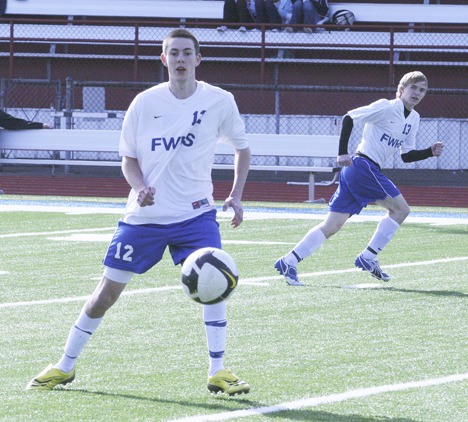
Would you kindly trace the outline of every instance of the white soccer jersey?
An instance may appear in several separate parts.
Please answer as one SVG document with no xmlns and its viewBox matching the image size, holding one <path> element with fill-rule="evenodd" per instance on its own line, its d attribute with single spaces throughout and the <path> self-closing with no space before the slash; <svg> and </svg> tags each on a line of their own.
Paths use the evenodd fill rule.
<svg viewBox="0 0 468 422">
<path fill-rule="evenodd" d="M 232 94 L 226 91 L 203 82 L 197 82 L 196 92 L 187 99 L 178 99 L 170 92 L 168 82 L 157 85 L 137 95 L 127 111 L 123 124 L 119 147 L 119 155 L 137 159 L 145 181 L 145 185 L 155 187 L 155 205 L 142 207 L 137 204 L 137 193 L 132 189 L 129 195 L 124 217 L 124 221 L 131 224 L 169 224 L 184 221 L 194 217 L 214 207 L 213 190 L 211 175 L 216 143 L 221 142 L 230 144 L 237 149 L 248 148 L 245 132 L 245 127 Z"/>
<path fill-rule="evenodd" d="M 365 124 L 361 140 L 356 150 L 366 155 L 380 165 L 381 168 L 384 167 L 388 159 L 398 150 L 402 153 L 415 149 L 416 138 L 416 134 L 419 128 L 420 115 L 413 109 L 406 119 L 404 113 L 404 103 L 399 99 L 390 100 L 382 99 L 368 105 L 348 111 L 348 115 L 355 121 L 361 121 Z"/>
</svg>

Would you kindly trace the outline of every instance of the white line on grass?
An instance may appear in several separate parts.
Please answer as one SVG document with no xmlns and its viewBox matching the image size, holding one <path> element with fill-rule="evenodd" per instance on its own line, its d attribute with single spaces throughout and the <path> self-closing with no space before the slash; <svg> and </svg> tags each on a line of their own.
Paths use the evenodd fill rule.
<svg viewBox="0 0 468 422">
<path fill-rule="evenodd" d="M 188 417 L 180 419 L 174 420 L 180 422 L 196 422 L 219 421 L 252 416 L 256 416 L 279 412 L 283 411 L 294 410 L 326 404 L 338 403 L 352 399 L 362 398 L 385 393 L 410 390 L 411 389 L 422 388 L 457 382 L 468 380 L 468 373 L 463 373 L 443 377 L 395 384 L 391 384 L 366 388 L 361 388 L 343 393 L 332 394 L 324 396 L 315 397 L 288 402 L 281 403 L 277 405 L 260 407 L 251 409 L 232 411 L 208 415 Z"/>
<path fill-rule="evenodd" d="M 383 268 L 399 268 L 417 266 L 431 265 L 454 262 L 463 261 L 468 260 L 468 256 L 466 257 L 459 257 L 445 258 L 434 260 L 429 261 L 411 262 L 402 263 L 398 264 L 382 265 Z M 307 277 L 314 277 L 326 275 L 333 275 L 349 273 L 363 271 L 358 268 L 353 268 L 349 269 L 337 270 L 319 271 L 320 272 L 303 273 L 299 274 L 302 278 Z M 243 281 L 253 281 L 276 280 L 281 280 L 285 277 L 279 274 L 278 276 L 264 277 L 259 277 L 253 278 L 243 279 Z"/>
<path fill-rule="evenodd" d="M 0 304 L 0 308 L 12 308 L 22 306 L 28 306 L 45 304 L 64 303 L 87 300 L 90 296 L 81 296 L 79 297 L 75 297 L 52 299 L 32 301 L 16 302 L 6 303 Z M 386 268 L 396 268 L 412 266 L 432 265 L 436 264 L 468 260 L 468 257 L 454 257 L 452 258 L 448 258 L 435 260 L 388 265 Z M 268 281 L 279 280 L 285 279 L 280 275 L 277 276 L 260 277 L 250 278 L 240 279 L 239 284 L 244 285 L 269 286 Z M 122 295 L 126 296 L 129 295 L 146 294 L 161 291 L 180 289 L 180 285 L 153 288 L 139 289 L 122 292 Z M 353 267 L 352 269 L 325 271 L 310 273 L 305 273 L 300 276 L 304 277 L 312 277 L 324 275 L 333 275 L 353 272 L 362 270 Z"/>
<path fill-rule="evenodd" d="M 67 236 L 53 237 L 47 237 L 48 240 L 60 241 L 89 242 L 95 241 L 98 242 L 110 242 L 113 236 L 113 232 L 107 233 L 85 233 L 77 232 L 75 233 L 68 233 Z M 233 240 L 222 240 L 223 244 L 253 245 L 296 245 L 292 242 L 284 242 L 262 241 Z"/>
<path fill-rule="evenodd" d="M 90 296 L 78 296 L 76 297 L 60 298 L 52 299 L 48 299 L 32 301 L 23 301 L 7 303 L 0 304 L 0 308 L 14 308 L 24 306 L 30 306 L 51 304 L 62 303 L 81 302 L 85 302 Z M 122 292 L 122 296 L 130 296 L 142 294 L 147 294 L 157 292 L 182 289 L 181 285 L 174 285 L 172 286 L 167 286 L 152 288 L 138 289 L 126 291 Z M 264 282 L 244 280 L 240 280 L 239 285 L 267 286 L 270 284 Z"/>
<path fill-rule="evenodd" d="M 42 236 L 46 236 L 62 234 L 68 234 L 88 232 L 103 231 L 108 231 L 110 230 L 115 231 L 116 227 L 105 227 L 103 228 L 96 228 L 82 229 L 66 230 L 60 231 L 38 232 L 14 233 L 0 235 L 0 238 L 10 238 L 23 237 Z"/>
<path fill-rule="evenodd" d="M 118 214 L 122 215 L 124 211 L 124 207 L 102 207 L 98 206 L 94 203 L 89 206 L 54 205 L 47 201 L 43 201 L 45 205 L 30 205 L 26 203 L 21 204 L 7 205 L 0 203 L 0 212 L 17 212 L 21 211 L 38 212 L 61 212 L 69 215 L 88 214 Z M 312 208 L 309 212 L 303 212 L 285 211 L 284 209 L 276 210 L 270 210 L 270 212 L 265 212 L 261 210 L 244 210 L 244 220 L 273 219 L 299 219 L 322 220 L 325 214 L 315 212 Z M 435 216 L 410 216 L 405 220 L 405 224 L 412 223 L 418 223 L 440 225 L 468 225 L 468 218 L 439 217 L 436 213 Z M 383 215 L 384 210 L 380 210 L 382 214 L 376 215 L 369 215 L 365 213 L 351 217 L 349 222 L 356 222 L 379 221 Z M 231 212 L 218 212 L 218 219 L 226 220 L 231 219 Z"/>
<path fill-rule="evenodd" d="M 104 227 L 104 228 L 64 230 L 62 231 L 38 232 L 14 233 L 0 235 L 0 238 L 13 238 L 22 237 L 47 236 L 47 240 L 66 241 L 98 241 L 109 242 L 112 238 L 115 227 Z M 294 242 L 255 241 L 239 240 L 223 240 L 223 244 L 236 244 L 269 245 L 294 245 Z M 111 231 L 110 233 L 100 234 L 93 233 L 102 231 Z M 52 237 L 50 236 L 67 235 L 66 237 Z"/>
</svg>

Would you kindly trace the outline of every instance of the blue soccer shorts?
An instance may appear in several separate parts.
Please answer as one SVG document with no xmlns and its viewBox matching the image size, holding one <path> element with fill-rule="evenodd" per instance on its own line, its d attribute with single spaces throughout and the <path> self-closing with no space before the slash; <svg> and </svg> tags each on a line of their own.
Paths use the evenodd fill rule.
<svg viewBox="0 0 468 422">
<path fill-rule="evenodd" d="M 355 214 L 359 214 L 369 203 L 373 203 L 379 200 L 383 200 L 387 197 L 394 198 L 402 193 L 399 190 L 388 177 L 383 174 L 377 164 L 366 158 L 356 155 L 352 155 L 353 165 L 345 167 L 341 170 L 338 188 L 330 200 L 329 205 L 329 210 L 333 212 Z"/>
<path fill-rule="evenodd" d="M 160 261 L 167 247 L 168 247 L 175 265 L 179 264 L 189 256 L 194 251 L 204 247 L 212 247 L 221 248 L 221 239 L 219 225 L 216 219 L 216 210 L 213 209 L 194 218 L 182 222 L 164 225 L 153 224 L 141 225 L 131 225 L 120 220 L 103 262 L 105 266 L 114 269 L 140 274 L 146 272 Z"/>
</svg>

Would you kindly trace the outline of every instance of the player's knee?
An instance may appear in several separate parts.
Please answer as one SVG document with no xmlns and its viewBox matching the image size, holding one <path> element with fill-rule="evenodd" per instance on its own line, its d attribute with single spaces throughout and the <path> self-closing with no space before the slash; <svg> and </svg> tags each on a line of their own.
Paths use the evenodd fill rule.
<svg viewBox="0 0 468 422">
<path fill-rule="evenodd" d="M 328 221 L 328 222 L 320 227 L 320 228 L 324 235 L 327 239 L 329 238 L 338 232 L 343 226 L 344 222 L 338 221 Z"/>
<path fill-rule="evenodd" d="M 96 318 L 104 315 L 111 306 L 113 306 L 119 297 L 119 295 L 106 291 L 101 291 L 94 294 L 90 299 L 87 304 L 87 311 L 88 316 Z"/>
<path fill-rule="evenodd" d="M 410 207 L 405 203 L 396 207 L 392 210 L 389 210 L 389 216 L 399 224 L 402 224 L 405 219 L 406 219 L 410 212 Z"/>
<path fill-rule="evenodd" d="M 406 203 L 406 206 L 404 210 L 404 218 L 406 218 L 410 213 L 410 208 Z"/>
<path fill-rule="evenodd" d="M 399 207 L 398 207 L 397 211 L 401 220 L 404 220 L 408 216 L 410 212 L 410 208 L 408 204 L 406 202 Z"/>
</svg>

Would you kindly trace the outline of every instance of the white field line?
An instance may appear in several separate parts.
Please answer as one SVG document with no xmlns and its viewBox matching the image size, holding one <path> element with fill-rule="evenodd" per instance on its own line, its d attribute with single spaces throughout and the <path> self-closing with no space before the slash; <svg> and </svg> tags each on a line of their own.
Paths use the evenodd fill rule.
<svg viewBox="0 0 468 422">
<path fill-rule="evenodd" d="M 453 262 L 464 261 L 468 260 L 468 256 L 463 257 L 456 257 L 439 259 L 435 260 L 415 262 L 409 262 L 397 264 L 381 265 L 382 268 L 399 268 L 416 266 L 420 266 L 440 264 Z M 309 277 L 313 277 L 327 275 L 332 275 L 349 273 L 362 271 L 361 269 L 355 268 L 351 268 L 352 269 L 322 271 L 307 273 L 300 273 L 300 278 Z M 243 279 L 244 283 L 246 281 L 252 282 L 254 281 L 277 280 L 281 280 L 285 277 L 279 274 L 278 276 L 262 277 Z M 385 286 L 392 284 L 385 283 Z"/>
<path fill-rule="evenodd" d="M 4 234 L 0 235 L 0 238 L 11 238 L 24 237 L 43 236 L 47 236 L 65 234 L 71 234 L 87 232 L 92 233 L 98 231 L 111 231 L 109 230 L 115 231 L 116 227 L 115 225 L 114 227 L 100 228 L 79 229 L 69 230 L 56 231 L 40 232 L 34 232 L 16 233 Z"/>
<path fill-rule="evenodd" d="M 395 384 L 391 384 L 353 390 L 348 391 L 344 393 L 337 393 L 324 396 L 314 397 L 281 403 L 277 405 L 260 407 L 251 409 L 233 411 L 214 414 L 189 417 L 174 420 L 173 422 L 198 422 L 221 421 L 252 416 L 257 416 L 284 411 L 301 409 L 303 408 L 319 406 L 319 405 L 337 403 L 353 399 L 357 399 L 386 393 L 410 390 L 412 389 L 423 388 L 445 384 L 464 381 L 468 380 L 468 373 L 464 373 L 418 381 L 413 381 Z"/>
<path fill-rule="evenodd" d="M 80 301 L 86 301 L 90 296 L 80 296 L 78 297 L 74 297 L 50 299 L 33 301 L 25 301 L 6 303 L 0 304 L 0 308 L 13 308 L 23 306 L 30 306 L 46 304 L 66 303 Z M 413 262 L 388 265 L 384 268 L 397 268 L 415 266 L 433 265 L 453 262 L 464 261 L 468 260 L 468 257 L 454 257 L 452 258 L 448 258 L 429 261 Z M 283 276 L 280 275 L 276 276 L 260 277 L 240 279 L 239 284 L 244 285 L 265 286 L 269 285 L 268 281 L 283 280 Z M 173 286 L 168 286 L 153 288 L 138 289 L 123 292 L 121 296 L 126 296 L 142 294 L 147 294 L 162 291 L 181 289 L 181 285 L 175 285 Z M 360 269 L 354 268 L 350 269 L 323 271 L 318 272 L 301 274 L 301 277 L 313 277 L 327 275 L 333 275 L 361 271 Z M 387 286 L 391 286 L 391 284 L 384 284 Z"/>
<path fill-rule="evenodd" d="M 0 212 L 17 212 L 21 211 L 38 212 L 61 212 L 70 215 L 99 214 L 115 214 L 122 215 L 124 211 L 123 207 L 112 208 L 108 207 L 91 206 L 87 207 L 83 206 L 45 205 L 32 205 L 24 204 L 6 205 L 0 203 Z M 319 213 L 315 213 L 312 208 L 309 213 L 295 213 L 294 211 L 288 212 L 283 211 L 277 212 L 250 211 L 245 211 L 244 216 L 245 220 L 270 219 L 299 219 L 322 220 L 325 218 L 325 214 Z M 420 223 L 438 225 L 468 225 L 468 218 L 432 217 L 424 217 L 414 216 L 410 215 L 405 221 L 405 224 L 412 223 Z M 378 221 L 382 218 L 384 214 L 380 215 L 359 215 L 351 217 L 349 222 L 359 222 Z M 218 212 L 218 219 L 228 219 L 232 218 L 232 210 L 225 212 Z"/>
<path fill-rule="evenodd" d="M 31 301 L 23 301 L 7 303 L 0 304 L 0 308 L 13 308 L 25 306 L 29 306 L 44 305 L 62 303 L 80 302 L 84 302 L 91 296 L 82 296 L 62 298 L 50 299 Z M 143 294 L 149 294 L 157 292 L 167 291 L 172 290 L 181 290 L 183 286 L 179 285 L 174 285 L 172 286 L 167 286 L 152 288 L 139 289 L 124 291 L 120 296 L 131 296 Z M 238 284 L 242 285 L 265 286 L 269 286 L 269 284 L 265 282 L 256 281 L 240 280 Z"/>
</svg>

